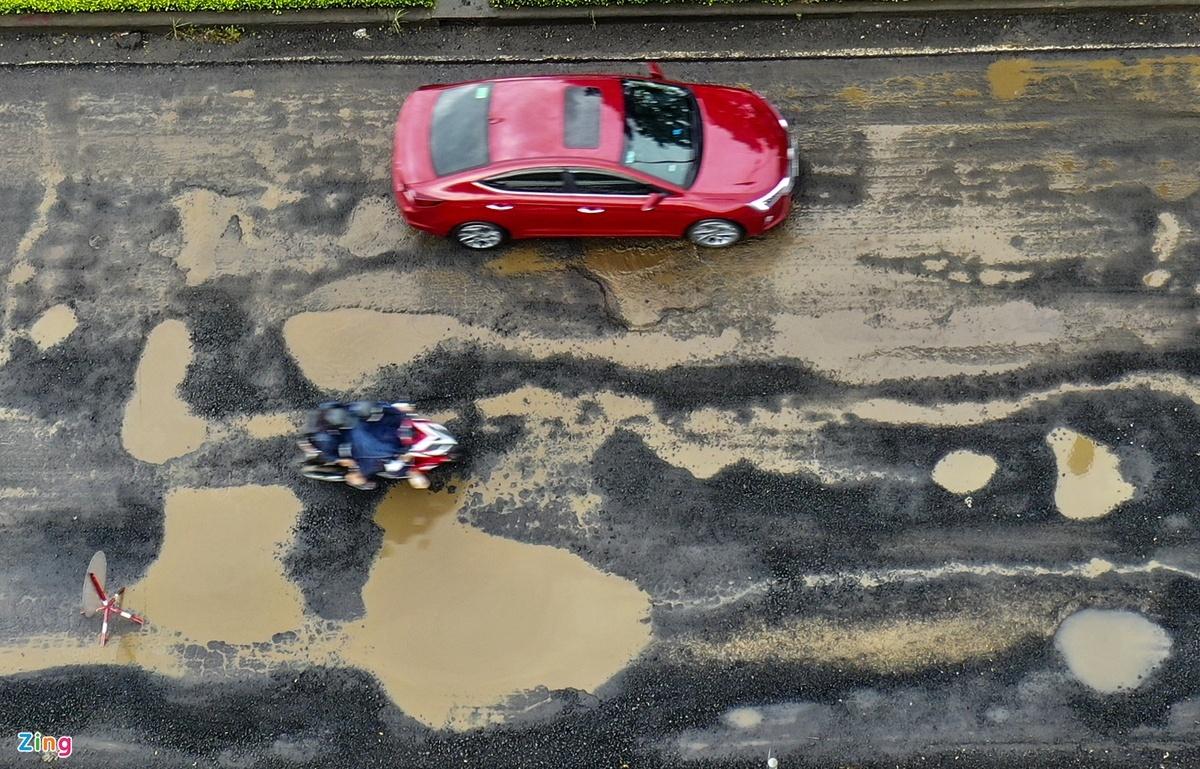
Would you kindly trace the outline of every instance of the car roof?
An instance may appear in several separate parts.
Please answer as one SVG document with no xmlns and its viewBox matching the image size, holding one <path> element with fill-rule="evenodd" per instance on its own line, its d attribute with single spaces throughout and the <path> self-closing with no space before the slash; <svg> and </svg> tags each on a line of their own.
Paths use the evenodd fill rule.
<svg viewBox="0 0 1200 769">
<path fill-rule="evenodd" d="M 477 85 L 490 84 L 492 89 L 489 112 L 489 144 L 491 165 L 519 161 L 537 162 L 548 158 L 617 162 L 622 152 L 624 104 L 621 82 L 625 77 L 616 75 L 583 75 L 579 76 L 531 76 L 478 81 Z M 599 141 L 594 148 L 567 147 L 565 142 L 566 116 L 566 90 L 573 87 L 598 89 L 600 98 L 599 121 Z M 461 87 L 465 83 L 441 88 Z"/>
</svg>

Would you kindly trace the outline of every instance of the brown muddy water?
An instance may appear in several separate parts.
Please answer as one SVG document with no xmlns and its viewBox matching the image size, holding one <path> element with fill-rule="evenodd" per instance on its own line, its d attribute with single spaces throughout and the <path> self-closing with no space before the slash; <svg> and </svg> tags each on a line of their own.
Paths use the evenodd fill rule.
<svg viewBox="0 0 1200 769">
<path fill-rule="evenodd" d="M 530 494 L 547 496 L 546 504 L 560 505 L 563 495 L 551 480 L 572 488 L 572 507 L 585 505 L 586 490 L 579 487 L 580 474 L 605 441 L 619 428 L 636 433 L 650 450 L 666 462 L 705 479 L 738 462 L 749 462 L 766 471 L 784 473 L 811 472 L 827 483 L 868 478 L 875 471 L 826 463 L 815 454 L 817 436 L 841 406 L 827 403 L 810 404 L 803 408 L 784 406 L 774 409 L 752 408 L 748 413 L 706 409 L 694 411 L 685 419 L 662 420 L 651 400 L 605 391 L 577 398 L 531 385 L 475 402 L 483 417 L 520 416 L 526 420 L 527 432 L 513 450 L 513 456 L 522 458 L 496 472 L 475 492 L 493 504 L 504 493 L 528 498 Z M 549 431 L 560 437 L 551 442 L 543 438 Z"/>
<path fill-rule="evenodd" d="M 416 231 L 405 226 L 402 219 L 398 216 L 395 204 L 389 196 L 374 196 L 365 198 L 358 203 L 352 213 L 345 233 L 338 244 L 358 257 L 365 258 L 403 248 L 411 243 L 416 236 Z"/>
<path fill-rule="evenodd" d="M 1080 681 L 1091 688 L 1104 693 L 1111 693 L 1135 688 L 1170 655 L 1172 644 L 1170 636 L 1163 628 L 1137 613 L 1129 611 L 1087 609 L 1069 616 L 1058 629 L 1055 640 L 1056 647 L 1063 656 L 1072 674 Z"/>
<path fill-rule="evenodd" d="M 269 641 L 273 634 L 299 629 L 303 623 L 303 603 L 299 588 L 284 575 L 279 553 L 291 542 L 291 530 L 303 506 L 291 491 L 283 486 L 244 486 L 224 488 L 171 490 L 166 497 L 163 545 L 158 558 L 150 565 L 143 579 L 129 588 L 126 603 L 147 615 L 157 628 L 177 632 L 197 642 L 220 641 L 233 645 Z"/>
<path fill-rule="evenodd" d="M 934 665 L 955 664 L 994 656 L 1029 638 L 1048 637 L 1054 630 L 1054 618 L 1050 613 L 1037 608 L 1024 612 L 1014 608 L 917 619 L 891 619 L 878 622 L 841 623 L 817 619 L 805 619 L 782 626 L 749 628 L 727 640 L 717 642 L 687 641 L 678 649 L 684 658 L 704 662 L 807 662 L 883 672 L 907 672 Z"/>
<path fill-rule="evenodd" d="M 36 274 L 36 269 L 28 262 L 20 262 L 13 267 L 8 278 L 9 282 L 14 285 L 20 285 L 25 283 L 32 279 Z"/>
<path fill-rule="evenodd" d="M 285 487 L 246 486 L 213 489 L 175 489 L 166 495 L 163 545 L 159 555 L 141 580 L 129 586 L 123 604 L 147 618 L 147 624 L 140 628 L 118 619 L 113 628 L 114 634 L 107 647 L 98 646 L 99 618 L 94 618 L 83 633 L 40 636 L 0 647 L 0 675 L 78 664 L 130 664 L 170 676 L 210 676 L 237 672 L 250 659 L 261 665 L 322 663 L 330 660 L 334 640 L 305 628 L 300 590 L 284 576 L 277 552 L 288 543 L 301 504 Z M 299 630 L 300 643 L 229 650 L 218 667 L 187 663 L 183 651 L 185 644 L 205 645 L 214 640 L 233 645 L 269 642 L 275 633 Z M 106 586 L 115 590 L 122 585 L 111 583 Z"/>
<path fill-rule="evenodd" d="M 818 315 L 780 313 L 773 318 L 775 333 L 770 349 L 774 356 L 801 359 L 826 374 L 846 383 L 867 384 L 903 377 L 932 377 L 971 373 L 995 373 L 1025 366 L 1030 362 L 1028 351 L 1055 343 L 1065 333 L 1061 312 L 1019 300 L 954 309 L 941 321 L 931 309 L 899 309 L 885 313 L 864 309 L 835 310 Z"/>
<path fill-rule="evenodd" d="M 284 575 L 278 555 L 289 542 L 301 504 L 285 487 L 246 486 L 214 489 L 175 489 L 166 496 L 163 550 L 142 579 L 129 587 L 124 604 L 148 618 L 146 627 L 118 626 L 108 648 L 97 646 L 98 621 L 84 633 L 47 635 L 0 647 L 0 675 L 78 664 L 127 664 L 172 676 L 207 678 L 257 674 L 278 666 L 355 665 L 375 675 L 402 711 L 434 727 L 464 729 L 504 720 L 509 699 L 540 687 L 596 690 L 633 660 L 651 640 L 649 597 L 633 583 L 598 570 L 567 551 L 494 537 L 455 520 L 462 494 L 421 492 L 404 487 L 393 488 L 377 511 L 376 521 L 384 530 L 384 541 L 363 591 L 365 617 L 339 628 L 306 621 L 301 593 Z M 227 644 L 217 660 L 190 660 L 186 654 L 187 643 L 203 646 L 215 641 Z M 282 640 L 271 637 L 290 630 L 296 637 Z"/>
<path fill-rule="evenodd" d="M 932 480 L 947 491 L 956 494 L 969 494 L 985 487 L 998 468 L 997 461 L 990 456 L 967 450 L 957 450 L 947 454 L 936 464 L 931 474 Z"/>
<path fill-rule="evenodd" d="M 518 244 L 506 248 L 503 254 L 485 263 L 485 267 L 498 275 L 506 277 L 529 275 L 560 271 L 566 269 L 568 264 L 562 260 L 557 260 L 542 253 L 535 245 L 527 244 Z"/>
<path fill-rule="evenodd" d="M 60 304 L 48 309 L 31 327 L 29 331 L 30 337 L 41 350 L 46 350 L 58 344 L 67 338 L 78 327 L 78 321 L 75 313 L 70 307 L 64 304 Z"/>
<path fill-rule="evenodd" d="M 175 262 L 185 272 L 187 286 L 197 285 L 220 273 L 220 265 L 243 258 L 247 242 L 252 241 L 254 222 L 244 209 L 244 204 L 236 198 L 228 198 L 210 190 L 194 189 L 181 194 L 175 201 L 182 225 L 182 245 Z"/>
<path fill-rule="evenodd" d="M 136 630 L 122 626 L 116 628 L 106 648 L 99 645 L 100 620 L 96 619 L 85 636 L 49 635 L 26 638 L 17 643 L 0 646 L 0 675 L 10 675 L 72 665 L 95 665 L 134 664 L 149 670 L 173 677 L 183 676 L 184 670 L 180 659 L 172 650 L 172 639 L 165 634 L 149 627 Z M 135 611 L 139 609 L 126 599 L 125 604 Z"/>
<path fill-rule="evenodd" d="M 1045 90 L 1064 89 L 1072 91 L 1086 85 L 1102 85 L 1109 88 L 1120 84 L 1151 101 L 1161 98 L 1169 91 L 1162 86 L 1163 81 L 1171 79 L 1195 82 L 1200 73 L 1200 56 L 1185 55 L 1154 58 L 1140 58 L 1131 62 L 1114 59 L 1100 59 L 1081 61 L 1057 60 L 1035 60 L 1023 58 L 1003 59 L 990 65 L 987 74 L 993 97 L 1000 101 L 1010 101 L 1021 97 L 1034 87 L 1051 86 Z"/>
<path fill-rule="evenodd" d="M 650 640 L 649 597 L 630 581 L 599 571 L 570 552 L 550 547 L 529 545 L 489 535 L 456 520 L 463 493 L 429 493 L 396 486 L 379 507 L 375 520 L 384 530 L 384 542 L 363 591 L 365 620 L 347 627 L 347 642 L 340 655 L 348 662 L 374 672 L 399 708 L 429 725 L 464 729 L 481 723 L 481 713 L 521 692 L 539 687 L 595 690 L 637 656 Z"/>
<path fill-rule="evenodd" d="M 783 234 L 773 237 L 769 244 L 754 239 L 738 247 L 736 259 L 727 253 L 714 254 L 684 241 L 657 240 L 631 241 L 601 239 L 585 242 L 580 268 L 602 283 L 609 311 L 629 328 L 642 328 L 659 323 L 667 311 L 699 309 L 720 302 L 715 297 L 734 295 L 753 295 L 762 289 L 760 285 L 768 270 L 794 247 Z M 736 260 L 736 269 L 729 268 Z"/>
<path fill-rule="evenodd" d="M 1134 496 L 1135 489 L 1121 474 L 1118 457 L 1107 447 L 1086 436 L 1066 428 L 1057 428 L 1047 435 L 1046 441 L 1054 453 L 1058 472 L 1055 500 L 1056 505 L 1063 516 L 1076 520 L 1088 520 L 1103 517 Z"/>
<path fill-rule="evenodd" d="M 332 389 L 349 389 L 387 365 L 404 365 L 444 343 L 471 343 L 518 352 L 538 359 L 571 353 L 579 357 L 600 358 L 639 369 L 658 370 L 685 363 L 711 360 L 735 351 L 740 343 L 740 334 L 728 329 L 719 336 L 682 339 L 659 333 L 626 333 L 603 339 L 551 339 L 528 336 L 504 336 L 483 328 L 468 325 L 449 315 L 388 313 L 352 308 L 304 313 L 289 318 L 284 325 L 284 337 L 289 351 L 305 375 L 316 385 Z"/>
<path fill-rule="evenodd" d="M 187 405 L 179 396 L 178 389 L 184 378 L 192 357 L 192 345 L 186 325 L 180 320 L 167 320 L 155 327 L 149 336 L 136 372 L 133 393 L 126 405 L 121 437 L 126 450 L 138 460 L 153 463 L 162 463 L 191 452 L 202 444 L 207 434 L 207 423 L 189 412 Z"/>
</svg>

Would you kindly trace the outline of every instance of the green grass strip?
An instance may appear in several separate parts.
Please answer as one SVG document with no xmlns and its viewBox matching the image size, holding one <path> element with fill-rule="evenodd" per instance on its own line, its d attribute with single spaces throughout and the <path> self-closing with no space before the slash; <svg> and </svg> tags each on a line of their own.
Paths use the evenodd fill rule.
<svg viewBox="0 0 1200 769">
<path fill-rule="evenodd" d="M 0 13 L 10 14 L 27 13 L 125 12 L 253 11 L 272 11 L 359 7 L 432 7 L 435 0 L 0 0 Z"/>
</svg>

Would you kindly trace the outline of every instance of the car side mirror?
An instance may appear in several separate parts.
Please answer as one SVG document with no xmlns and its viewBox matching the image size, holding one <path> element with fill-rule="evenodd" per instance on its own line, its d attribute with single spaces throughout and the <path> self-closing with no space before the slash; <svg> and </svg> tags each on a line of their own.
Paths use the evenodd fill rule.
<svg viewBox="0 0 1200 769">
<path fill-rule="evenodd" d="M 660 80 L 665 79 L 665 76 L 659 63 L 654 61 L 647 62 L 649 73 L 651 79 Z"/>
<path fill-rule="evenodd" d="M 655 209 L 666 197 L 665 193 L 656 192 L 649 195 L 642 208 L 643 211 L 650 211 Z"/>
</svg>

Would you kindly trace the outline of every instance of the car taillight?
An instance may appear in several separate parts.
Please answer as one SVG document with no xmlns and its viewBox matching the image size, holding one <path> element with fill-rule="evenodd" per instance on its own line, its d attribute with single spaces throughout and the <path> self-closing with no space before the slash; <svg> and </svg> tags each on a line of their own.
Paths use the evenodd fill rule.
<svg viewBox="0 0 1200 769">
<path fill-rule="evenodd" d="M 406 195 L 415 206 L 420 207 L 432 207 L 442 204 L 441 200 L 417 193 L 406 191 Z"/>
</svg>

